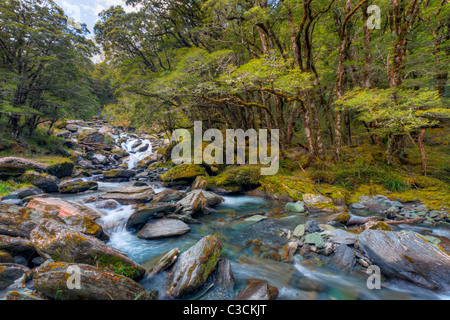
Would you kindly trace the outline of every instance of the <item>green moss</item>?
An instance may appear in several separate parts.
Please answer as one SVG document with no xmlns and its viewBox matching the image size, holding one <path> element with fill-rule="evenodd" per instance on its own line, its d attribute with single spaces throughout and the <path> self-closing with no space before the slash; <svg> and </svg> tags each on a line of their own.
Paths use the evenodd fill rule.
<svg viewBox="0 0 450 320">
<path fill-rule="evenodd" d="M 19 189 L 27 187 L 31 187 L 33 186 L 32 184 L 27 182 L 23 183 L 19 183 L 12 180 L 7 180 L 9 181 L 0 181 L 0 196 L 4 196 L 10 193 Z"/>
<path fill-rule="evenodd" d="M 342 224 L 346 224 L 350 219 L 350 215 L 348 213 L 344 212 L 345 213 L 341 213 L 337 215 L 335 219 L 333 219 L 333 220 L 338 222 Z"/>
<path fill-rule="evenodd" d="M 194 180 L 197 176 L 201 176 L 206 175 L 206 170 L 202 166 L 193 164 L 183 164 L 175 167 L 171 169 L 165 173 L 160 176 L 161 181 L 166 182 L 171 182 L 183 180 Z"/>
<path fill-rule="evenodd" d="M 372 229 L 386 231 L 391 231 L 391 229 L 390 225 L 382 221 L 378 221 L 376 224 L 369 228 Z"/>
<path fill-rule="evenodd" d="M 236 166 L 230 167 L 223 172 L 216 176 L 208 178 L 208 185 L 225 188 L 245 189 L 260 186 L 260 181 L 261 175 L 260 173 L 261 167 L 252 165 L 243 165 L 241 166 Z"/>
</svg>

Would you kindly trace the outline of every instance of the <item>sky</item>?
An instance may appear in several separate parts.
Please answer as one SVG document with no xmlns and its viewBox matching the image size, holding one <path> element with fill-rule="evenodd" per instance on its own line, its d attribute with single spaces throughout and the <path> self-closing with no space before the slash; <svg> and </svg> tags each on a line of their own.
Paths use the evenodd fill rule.
<svg viewBox="0 0 450 320">
<path fill-rule="evenodd" d="M 131 6 L 125 6 L 125 0 L 54 0 L 65 12 L 66 15 L 74 19 L 75 22 L 80 23 L 86 23 L 88 29 L 93 36 L 93 30 L 96 23 L 98 19 L 98 14 L 102 11 L 114 5 L 121 5 L 127 12 L 134 10 Z"/>
</svg>

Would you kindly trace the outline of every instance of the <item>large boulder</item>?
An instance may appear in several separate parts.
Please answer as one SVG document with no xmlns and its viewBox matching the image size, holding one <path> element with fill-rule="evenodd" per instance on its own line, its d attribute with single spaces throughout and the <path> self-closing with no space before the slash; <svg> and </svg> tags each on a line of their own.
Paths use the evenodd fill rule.
<svg viewBox="0 0 450 320">
<path fill-rule="evenodd" d="M 202 166 L 194 164 L 183 164 L 175 167 L 171 169 L 165 173 L 160 176 L 160 180 L 164 182 L 174 182 L 178 184 L 190 184 L 194 181 L 197 176 L 202 176 L 206 175 L 206 170 Z"/>
<path fill-rule="evenodd" d="M 130 180 L 130 178 L 135 176 L 136 174 L 134 171 L 126 169 L 114 169 L 107 171 L 103 172 L 103 179 L 104 181 L 115 182 L 125 182 Z"/>
<path fill-rule="evenodd" d="M 382 273 L 388 277 L 408 281 L 427 288 L 435 290 L 444 290 L 450 288 L 450 256 L 442 249 L 418 235 L 404 232 L 397 232 L 374 230 L 368 229 L 358 236 L 358 243 L 360 247 L 374 264 L 378 266 Z"/>
<path fill-rule="evenodd" d="M 127 205 L 131 204 L 142 203 L 150 202 L 153 198 L 155 193 L 151 187 L 145 186 L 140 187 L 126 187 L 119 189 L 113 190 L 99 196 L 98 199 L 103 200 L 115 200 L 122 204 L 127 204 Z"/>
<path fill-rule="evenodd" d="M 208 207 L 212 207 L 224 201 L 224 199 L 214 193 L 207 191 L 198 189 L 187 193 L 184 198 L 177 202 L 177 207 L 181 208 L 180 213 L 186 215 L 191 215 L 203 210 Z"/>
<path fill-rule="evenodd" d="M 75 300 L 153 300 L 156 298 L 155 293 L 148 294 L 144 287 L 127 277 L 115 274 L 90 265 L 56 262 L 50 262 L 44 264 L 32 271 L 34 289 L 40 292 L 50 299 Z M 72 285 L 76 285 L 76 277 L 75 272 L 79 272 L 79 288 L 73 288 Z M 74 278 L 70 279 L 71 275 Z"/>
<path fill-rule="evenodd" d="M 28 259 L 34 255 L 36 251 L 32 244 L 30 240 L 18 237 L 13 237 L 2 235 L 0 235 L 0 251 L 5 252 L 13 256 L 22 256 Z"/>
<path fill-rule="evenodd" d="M 45 192 L 38 188 L 34 187 L 24 187 L 19 189 L 18 189 L 2 197 L 1 200 L 19 199 L 23 199 L 29 196 L 33 196 L 43 194 Z"/>
<path fill-rule="evenodd" d="M 25 208 L 15 205 L 10 204 L 0 203 L 0 234 L 15 237 L 29 238 L 31 232 L 38 224 L 41 219 L 46 218 L 55 219 L 59 219 L 55 215 L 31 208 Z"/>
<path fill-rule="evenodd" d="M 105 141 L 105 136 L 99 132 L 95 130 L 84 130 L 78 137 L 78 142 L 88 144 L 103 144 Z"/>
<path fill-rule="evenodd" d="M 94 265 L 100 268 L 120 274 L 124 275 L 133 279 L 141 279 L 145 273 L 145 268 L 134 262 L 125 254 L 117 249 L 107 245 L 95 238 L 84 234 L 64 224 L 59 223 L 49 219 L 43 219 L 39 225 L 31 232 L 30 239 L 40 256 L 52 259 L 57 262 L 68 262 Z"/>
<path fill-rule="evenodd" d="M 0 264 L 0 291 L 5 289 L 12 285 L 18 280 L 22 278 L 23 282 L 29 278 L 30 272 L 28 268 L 21 265 L 10 263 L 5 264 Z"/>
<path fill-rule="evenodd" d="M 45 165 L 39 162 L 17 157 L 2 157 L 0 160 L 0 179 L 11 177 L 19 177 L 27 171 L 32 170 L 40 172 L 45 172 L 49 168 Z"/>
<path fill-rule="evenodd" d="M 73 172 L 75 165 L 70 159 L 64 158 L 60 158 L 55 160 L 50 164 L 48 165 L 47 172 L 48 173 L 60 179 L 71 176 Z"/>
<path fill-rule="evenodd" d="M 93 220 L 97 219 L 104 215 L 103 211 L 98 210 L 71 200 L 65 200 L 57 198 L 33 198 L 27 205 L 27 207 L 46 212 L 52 212 L 56 211 L 60 217 L 68 216 L 72 216 L 76 215 L 85 216 Z"/>
<path fill-rule="evenodd" d="M 59 192 L 63 194 L 78 193 L 87 191 L 92 190 L 97 190 L 98 188 L 98 183 L 94 181 L 68 181 L 61 184 L 60 184 L 59 188 Z"/>
<path fill-rule="evenodd" d="M 271 286 L 265 281 L 260 280 L 258 281 L 254 281 L 249 284 L 236 298 L 236 300 L 245 300 L 249 301 L 253 300 L 258 301 L 269 300 L 273 300 L 277 297 L 278 293 L 278 288 Z"/>
<path fill-rule="evenodd" d="M 192 292 L 204 284 L 215 267 L 221 254 L 222 246 L 220 239 L 213 235 L 208 235 L 200 240 L 199 242 L 179 256 L 173 267 L 168 275 L 167 296 L 175 298 L 185 295 Z"/>
<path fill-rule="evenodd" d="M 185 223 L 177 219 L 157 219 L 148 221 L 145 225 L 139 232 L 137 236 L 142 239 L 155 239 L 164 238 L 182 235 L 190 231 L 189 226 Z"/>
<path fill-rule="evenodd" d="M 137 208 L 133 214 L 129 218 L 127 224 L 127 228 L 132 228 L 140 225 L 146 223 L 150 219 L 160 214 L 169 213 L 173 212 L 176 206 L 172 204 L 166 203 L 153 203 Z"/>
<path fill-rule="evenodd" d="M 51 193 L 52 192 L 58 192 L 60 182 L 58 178 L 49 174 L 44 173 L 40 173 L 33 171 L 26 171 L 19 179 L 23 182 L 27 182 L 32 184 L 45 192 Z"/>
</svg>

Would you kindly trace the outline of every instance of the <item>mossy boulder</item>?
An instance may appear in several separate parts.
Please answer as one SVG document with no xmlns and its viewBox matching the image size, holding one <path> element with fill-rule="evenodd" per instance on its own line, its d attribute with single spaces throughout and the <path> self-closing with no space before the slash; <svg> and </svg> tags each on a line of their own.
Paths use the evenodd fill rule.
<svg viewBox="0 0 450 320">
<path fill-rule="evenodd" d="M 160 176 L 160 180 L 164 182 L 174 182 L 180 184 L 190 184 L 194 181 L 197 176 L 206 176 L 206 170 L 202 166 L 194 164 L 183 164 L 175 167 L 164 173 Z"/>
<path fill-rule="evenodd" d="M 120 275 L 86 264 L 78 264 L 62 262 L 50 262 L 44 264 L 33 270 L 32 274 L 34 285 L 34 289 L 40 292 L 50 299 L 63 300 L 154 300 L 157 296 L 154 292 L 148 293 L 143 286 L 125 276 Z M 73 284 L 69 278 L 73 275 L 75 271 L 79 271 L 80 288 L 69 288 L 68 283 Z"/>
<path fill-rule="evenodd" d="M 4 179 L 10 177 L 18 177 L 24 174 L 26 171 L 31 170 L 38 172 L 44 172 L 48 169 L 47 165 L 40 162 L 22 158 L 14 157 L 2 157 L 0 160 L 0 179 Z"/>
<path fill-rule="evenodd" d="M 51 162 L 51 163 L 48 164 L 47 174 L 48 173 L 60 179 L 71 176 L 75 167 L 75 164 L 70 159 L 66 158 L 53 158 Z"/>
<path fill-rule="evenodd" d="M 29 183 L 46 192 L 58 192 L 60 182 L 58 178 L 49 174 L 45 173 L 40 173 L 33 171 L 26 171 L 19 179 L 23 182 Z"/>
<path fill-rule="evenodd" d="M 145 273 L 145 268 L 131 260 L 127 255 L 120 251 L 103 243 L 103 242 L 91 236 L 86 235 L 64 224 L 48 219 L 43 219 L 39 225 L 31 232 L 30 239 L 39 254 L 43 257 L 50 258 L 57 262 L 63 262 L 87 264 L 106 270 L 129 277 L 136 280 L 141 279 Z"/>
<path fill-rule="evenodd" d="M 204 284 L 216 266 L 220 256 L 222 248 L 222 245 L 220 239 L 213 235 L 208 235 L 200 240 L 199 242 L 185 252 L 181 254 L 173 266 L 167 278 L 167 290 L 166 294 L 170 297 L 175 298 L 183 296 L 194 291 Z"/>
<path fill-rule="evenodd" d="M 107 171 L 103 172 L 103 177 L 105 180 L 122 179 L 128 180 L 130 178 L 135 176 L 136 174 L 134 171 L 126 169 L 114 169 Z"/>
<path fill-rule="evenodd" d="M 101 144 L 105 143 L 105 136 L 96 130 L 85 130 L 78 136 L 78 140 L 80 143 L 93 144 Z"/>
<path fill-rule="evenodd" d="M 107 233 L 103 230 L 103 227 L 90 218 L 83 216 L 67 216 L 61 218 L 67 225 L 76 230 L 86 235 L 92 236 L 100 240 L 104 241 L 108 241 L 109 237 Z"/>
<path fill-rule="evenodd" d="M 243 191 L 255 189 L 261 185 L 260 181 L 261 175 L 261 167 L 253 165 L 244 165 L 240 166 L 234 166 L 228 168 L 217 176 L 208 178 L 208 189 L 216 192 L 223 193 L 230 193 Z"/>
<path fill-rule="evenodd" d="M 343 212 L 338 214 L 337 215 L 333 220 L 333 221 L 337 221 L 337 222 L 345 225 L 350 219 L 350 214 L 347 213 L 347 212 Z"/>
<path fill-rule="evenodd" d="M 60 184 L 59 188 L 59 192 L 63 194 L 67 194 L 84 192 L 90 190 L 97 190 L 98 188 L 98 183 L 94 181 L 70 181 Z"/>
</svg>

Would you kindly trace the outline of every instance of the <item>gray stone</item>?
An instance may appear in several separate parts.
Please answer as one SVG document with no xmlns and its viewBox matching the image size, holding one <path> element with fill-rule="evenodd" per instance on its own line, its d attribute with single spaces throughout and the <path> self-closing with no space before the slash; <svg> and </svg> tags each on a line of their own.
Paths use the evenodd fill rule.
<svg viewBox="0 0 450 320">
<path fill-rule="evenodd" d="M 435 290 L 444 290 L 449 288 L 450 284 L 450 256 L 445 252 L 435 245 L 422 239 L 416 235 L 403 232 L 392 232 L 376 230 L 367 230 L 358 236 L 358 243 L 360 247 L 374 264 L 380 267 L 382 273 L 387 276 L 393 278 L 408 281 L 427 288 Z"/>
<path fill-rule="evenodd" d="M 315 220 L 309 220 L 305 225 L 305 232 L 306 234 L 311 233 L 320 232 L 321 230 L 318 224 Z"/>
<path fill-rule="evenodd" d="M 182 235 L 190 231 L 190 227 L 185 223 L 179 220 L 175 219 L 154 219 L 148 221 L 145 225 L 140 231 L 137 236 L 143 239 L 155 239 L 164 238 Z"/>
<path fill-rule="evenodd" d="M 306 212 L 306 208 L 305 207 L 301 201 L 298 201 L 294 203 L 288 203 L 285 205 L 285 209 L 289 211 L 298 213 L 302 213 Z"/>
</svg>

